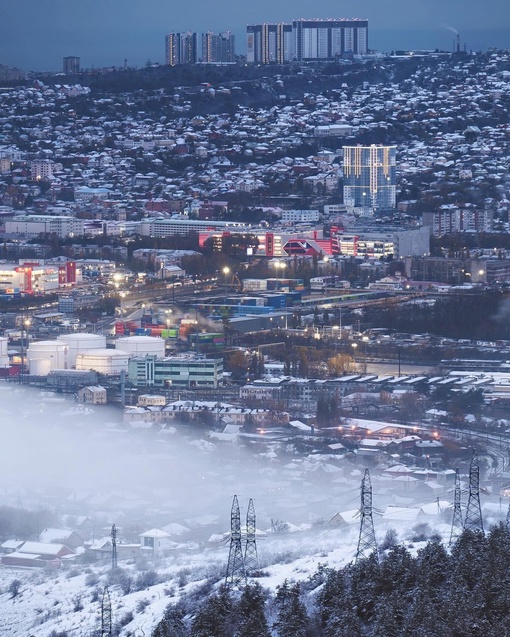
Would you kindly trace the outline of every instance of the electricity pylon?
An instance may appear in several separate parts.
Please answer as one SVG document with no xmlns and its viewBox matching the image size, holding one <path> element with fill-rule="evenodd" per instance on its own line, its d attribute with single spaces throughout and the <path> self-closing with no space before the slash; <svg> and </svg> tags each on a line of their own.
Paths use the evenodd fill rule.
<svg viewBox="0 0 510 637">
<path fill-rule="evenodd" d="M 461 532 L 463 528 L 463 524 L 461 506 L 461 490 L 459 470 L 457 467 L 455 475 L 454 498 L 454 505 L 452 523 L 449 544 L 451 545 Z"/>
<path fill-rule="evenodd" d="M 255 571 L 257 571 L 259 567 L 258 556 L 256 542 L 256 519 L 253 499 L 249 499 L 246 521 L 246 541 L 244 557 L 245 570 L 247 575 L 249 575 Z"/>
<path fill-rule="evenodd" d="M 246 573 L 242 549 L 241 536 L 240 510 L 237 497 L 235 494 L 233 501 L 231 512 L 231 535 L 229 555 L 225 585 L 229 588 L 240 588 L 246 585 Z"/>
<path fill-rule="evenodd" d="M 469 479 L 469 495 L 464 525 L 464 529 L 476 532 L 484 532 L 480 501 L 479 472 L 478 456 L 476 450 L 474 450 L 470 466 Z"/>
<path fill-rule="evenodd" d="M 357 562 L 368 557 L 375 552 L 376 559 L 378 559 L 374 525 L 372 511 L 372 489 L 369 470 L 365 468 L 365 473 L 361 485 L 361 500 L 360 513 L 361 517 L 359 538 L 358 543 L 355 561 Z"/>
</svg>

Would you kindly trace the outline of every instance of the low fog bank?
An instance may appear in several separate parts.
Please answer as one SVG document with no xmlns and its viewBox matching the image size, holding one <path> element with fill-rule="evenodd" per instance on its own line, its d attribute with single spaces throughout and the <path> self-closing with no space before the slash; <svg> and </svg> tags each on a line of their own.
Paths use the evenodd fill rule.
<svg viewBox="0 0 510 637">
<path fill-rule="evenodd" d="M 146 529 L 178 523 L 193 531 L 195 541 L 206 541 L 211 533 L 229 531 L 232 496 L 238 494 L 243 524 L 249 498 L 254 498 L 258 529 L 270 529 L 273 523 L 283 522 L 288 530 L 298 530 L 309 525 L 333 527 L 335 514 L 348 512 L 339 523 L 350 530 L 357 528 L 360 519 L 354 515 L 360 504 L 360 488 L 363 466 L 343 459 L 328 461 L 332 471 L 316 470 L 299 471 L 301 459 L 282 442 L 270 446 L 275 453 L 267 454 L 268 448 L 212 442 L 191 424 L 176 425 L 164 431 L 132 429 L 123 425 L 120 409 L 102 407 L 86 408 L 60 396 L 0 383 L 0 423 L 3 451 L 0 469 L 0 504 L 31 509 L 48 508 L 65 520 L 65 516 L 95 516 L 107 526 L 115 522 L 120 528 L 129 526 Z M 415 501 L 412 494 L 375 474 L 372 478 L 375 522 L 381 536 L 387 527 L 411 526 L 425 520 L 414 511 L 383 519 L 380 514 L 390 505 L 402 507 L 421 506 L 432 527 L 450 524 L 452 491 L 437 502 L 433 494 Z M 494 503 L 493 520 L 506 516 Z"/>
</svg>

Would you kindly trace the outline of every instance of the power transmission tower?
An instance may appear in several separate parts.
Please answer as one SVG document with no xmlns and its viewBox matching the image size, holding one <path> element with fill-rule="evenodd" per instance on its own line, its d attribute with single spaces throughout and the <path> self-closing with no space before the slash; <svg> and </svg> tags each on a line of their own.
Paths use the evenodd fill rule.
<svg viewBox="0 0 510 637">
<path fill-rule="evenodd" d="M 109 593 L 108 586 L 106 586 L 103 591 L 101 606 L 101 637 L 112 637 L 112 610 L 111 601 Z"/>
<path fill-rule="evenodd" d="M 240 588 L 246 585 L 246 574 L 243 556 L 241 538 L 240 508 L 239 507 L 237 496 L 235 494 L 233 501 L 231 512 L 231 535 L 229 555 L 226 579 L 226 586 L 230 588 Z"/>
<path fill-rule="evenodd" d="M 369 470 L 365 469 L 364 477 L 361 484 L 361 503 L 360 512 L 361 518 L 359 538 L 358 543 L 355 561 L 368 558 L 373 552 L 378 560 L 377 547 L 372 512 L 372 489 Z"/>
<path fill-rule="evenodd" d="M 477 452 L 474 450 L 471 462 L 469 476 L 469 495 L 464 525 L 464 529 L 476 532 L 481 531 L 483 534 L 483 522 L 481 513 L 479 480 L 479 468 Z"/>
<path fill-rule="evenodd" d="M 112 526 L 110 535 L 112 544 L 112 570 L 116 569 L 117 567 L 117 530 L 115 524 L 112 525 Z"/>
<path fill-rule="evenodd" d="M 461 532 L 463 528 L 463 524 L 461 506 L 461 490 L 459 470 L 457 467 L 455 476 L 454 497 L 454 506 L 451 530 L 449 544 L 451 545 Z"/>
<path fill-rule="evenodd" d="M 258 570 L 259 566 L 257 549 L 256 544 L 256 518 L 253 499 L 249 499 L 246 521 L 246 541 L 244 559 L 245 569 L 247 576 L 253 572 Z"/>
</svg>

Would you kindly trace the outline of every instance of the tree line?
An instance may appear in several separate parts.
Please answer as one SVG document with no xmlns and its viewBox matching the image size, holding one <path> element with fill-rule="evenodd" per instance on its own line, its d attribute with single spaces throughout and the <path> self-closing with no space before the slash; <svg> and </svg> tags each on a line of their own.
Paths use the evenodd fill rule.
<svg viewBox="0 0 510 637">
<path fill-rule="evenodd" d="M 300 584 L 286 581 L 273 594 L 256 582 L 248 585 L 240 592 L 232 592 L 223 586 L 195 608 L 188 608 L 184 602 L 169 606 L 151 637 L 302 637 L 499 637 L 510 634 L 510 531 L 505 523 L 492 527 L 487 536 L 480 532 L 464 531 L 448 552 L 438 536 L 432 535 L 428 543 L 418 550 L 391 542 L 378 554 L 339 569 L 322 566 L 307 580 Z"/>
</svg>

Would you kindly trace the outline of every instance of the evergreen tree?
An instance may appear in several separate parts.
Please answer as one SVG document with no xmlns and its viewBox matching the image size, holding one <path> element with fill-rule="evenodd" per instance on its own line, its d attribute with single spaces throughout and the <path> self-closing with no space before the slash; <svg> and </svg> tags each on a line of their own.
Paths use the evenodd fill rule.
<svg viewBox="0 0 510 637">
<path fill-rule="evenodd" d="M 236 607 L 236 613 L 238 625 L 235 633 L 235 637 L 270 637 L 270 632 L 264 609 L 265 607 L 265 596 L 260 584 L 256 583 L 255 584 L 246 586 L 242 594 Z"/>
<path fill-rule="evenodd" d="M 278 587 L 276 597 L 277 617 L 274 626 L 278 633 L 278 637 L 306 637 L 309 624 L 309 619 L 300 595 L 300 588 L 299 584 L 290 585 L 286 579 L 284 584 Z"/>
<path fill-rule="evenodd" d="M 169 604 L 166 609 L 162 619 L 156 627 L 152 634 L 152 637 L 186 637 L 186 628 L 182 619 L 184 615 L 183 611 L 176 606 Z"/>
<path fill-rule="evenodd" d="M 227 588 L 222 587 L 218 593 L 209 597 L 194 617 L 191 627 L 191 637 L 231 637 L 233 632 L 232 627 L 232 617 L 233 603 Z"/>
</svg>

